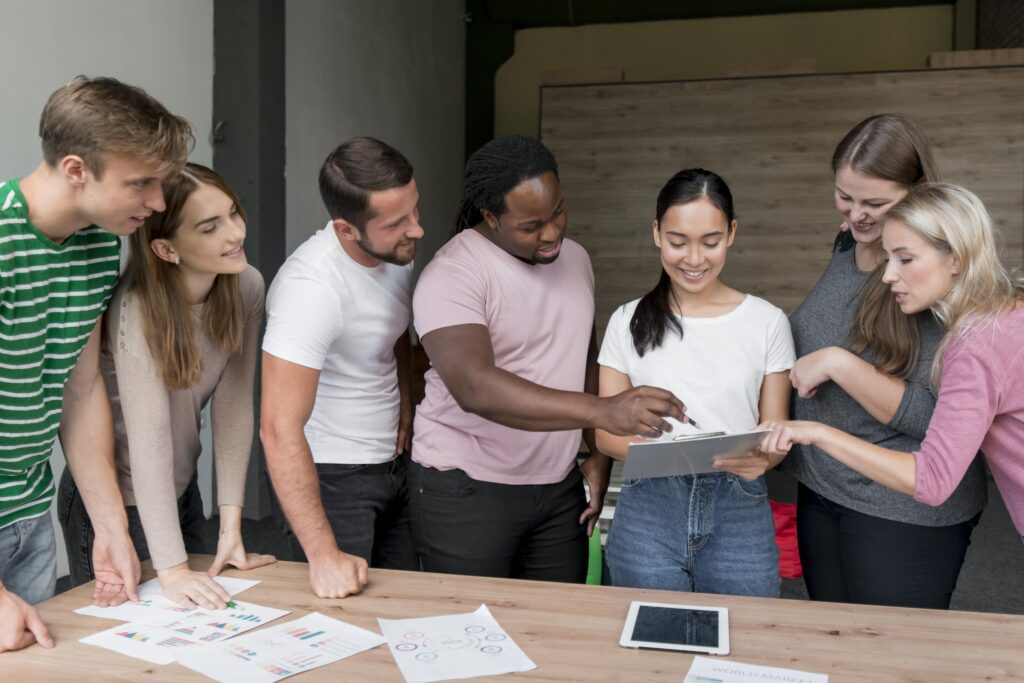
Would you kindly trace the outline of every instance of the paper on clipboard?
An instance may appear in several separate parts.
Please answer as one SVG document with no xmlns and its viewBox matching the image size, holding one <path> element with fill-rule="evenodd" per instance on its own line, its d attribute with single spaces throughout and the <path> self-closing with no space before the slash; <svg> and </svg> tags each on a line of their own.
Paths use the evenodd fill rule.
<svg viewBox="0 0 1024 683">
<path fill-rule="evenodd" d="M 622 475 L 624 479 L 635 479 L 720 472 L 711 465 L 715 458 L 736 458 L 745 456 L 747 452 L 758 445 L 769 430 L 756 430 L 749 432 L 726 435 L 722 434 L 696 435 L 677 440 L 634 443 L 629 445 Z"/>
</svg>

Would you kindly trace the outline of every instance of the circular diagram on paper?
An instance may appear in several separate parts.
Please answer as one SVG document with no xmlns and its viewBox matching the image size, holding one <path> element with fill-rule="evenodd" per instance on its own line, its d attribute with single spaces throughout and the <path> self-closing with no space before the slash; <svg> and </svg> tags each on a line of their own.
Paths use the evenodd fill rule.
<svg viewBox="0 0 1024 683">
<path fill-rule="evenodd" d="M 484 632 L 485 628 L 481 626 L 472 625 L 465 628 L 465 632 L 468 634 L 478 634 Z"/>
<path fill-rule="evenodd" d="M 497 642 L 505 640 L 507 636 L 505 634 L 497 633 L 492 633 L 485 636 L 485 640 L 493 642 Z"/>
<path fill-rule="evenodd" d="M 500 646 L 492 645 L 487 645 L 480 648 L 481 652 L 488 654 L 498 654 L 502 652 L 502 648 Z"/>
<path fill-rule="evenodd" d="M 434 652 L 424 652 L 416 655 L 416 659 L 422 661 L 427 662 L 431 662 L 437 659 L 438 655 Z"/>
<path fill-rule="evenodd" d="M 447 635 L 428 639 L 424 644 L 427 649 L 438 650 L 454 650 L 475 647 L 479 644 L 479 639 L 466 635 Z"/>
<path fill-rule="evenodd" d="M 401 651 L 406 652 L 415 650 L 418 646 L 417 644 L 409 642 L 402 642 L 395 645 L 395 649 Z"/>
<path fill-rule="evenodd" d="M 412 641 L 417 640 L 424 638 L 424 634 L 422 632 L 411 631 L 404 633 L 403 638 L 406 640 Z"/>
</svg>

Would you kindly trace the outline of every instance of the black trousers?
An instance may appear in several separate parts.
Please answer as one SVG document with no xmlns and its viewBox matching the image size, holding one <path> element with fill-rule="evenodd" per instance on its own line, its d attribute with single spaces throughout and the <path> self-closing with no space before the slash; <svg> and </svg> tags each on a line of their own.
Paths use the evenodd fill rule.
<svg viewBox="0 0 1024 683">
<path fill-rule="evenodd" d="M 407 457 L 399 456 L 388 462 L 376 464 L 316 464 L 321 500 L 339 549 L 348 554 L 364 558 L 371 567 L 407 570 L 419 570 L 419 563 L 414 549 L 410 526 L 406 477 Z M 300 561 L 306 561 L 306 556 L 296 536 L 288 531 L 294 557 Z"/>
<path fill-rule="evenodd" d="M 416 548 L 425 571 L 504 578 L 514 578 L 583 583 L 587 575 L 588 541 L 585 526 L 579 525 L 579 517 L 587 506 L 580 471 L 576 467 L 560 482 L 543 485 L 508 485 L 475 480 L 459 469 L 441 471 L 412 462 L 409 471 L 410 506 Z"/>
<path fill-rule="evenodd" d="M 69 468 L 65 468 L 60 481 L 57 495 L 58 517 L 63 532 L 68 558 L 72 588 L 95 579 L 92 564 L 92 551 L 95 534 L 83 500 L 74 481 Z M 188 553 L 211 554 L 216 551 L 216 541 L 207 529 L 197 478 L 195 476 L 177 501 L 183 539 Z M 135 506 L 126 506 L 129 535 L 141 562 L 151 558 L 138 510 Z"/>
<path fill-rule="evenodd" d="M 797 524 L 800 555 L 809 596 L 811 600 L 921 608 L 948 609 L 971 536 L 980 516 L 952 526 L 931 527 L 888 520 L 858 512 L 831 501 L 801 484 L 798 493 Z"/>
</svg>

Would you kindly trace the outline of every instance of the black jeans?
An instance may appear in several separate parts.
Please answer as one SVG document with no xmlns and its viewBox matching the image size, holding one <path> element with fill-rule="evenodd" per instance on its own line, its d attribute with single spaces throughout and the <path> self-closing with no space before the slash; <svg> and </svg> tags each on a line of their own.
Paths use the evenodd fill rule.
<svg viewBox="0 0 1024 683">
<path fill-rule="evenodd" d="M 92 563 L 92 551 L 95 534 L 82 498 L 73 479 L 69 468 L 65 468 L 60 481 L 57 497 L 58 517 L 63 533 L 68 558 L 72 588 L 95 579 Z M 209 537 L 197 478 L 195 476 L 177 502 L 183 540 L 188 553 L 210 554 L 215 551 L 215 541 Z M 151 558 L 138 510 L 135 506 L 126 506 L 129 535 L 141 562 Z"/>
<path fill-rule="evenodd" d="M 409 520 L 408 493 L 406 481 L 407 457 L 400 456 L 388 462 L 377 464 L 316 464 L 321 500 L 339 549 L 346 553 L 364 558 L 373 567 L 408 570 L 419 570 L 419 564 L 414 550 Z M 306 556 L 296 536 L 288 532 L 294 556 L 298 561 L 306 561 Z"/>
<path fill-rule="evenodd" d="M 474 480 L 460 469 L 441 471 L 414 463 L 409 466 L 410 502 L 416 546 L 424 571 L 505 578 L 516 578 L 581 583 L 587 578 L 588 540 L 585 526 L 579 525 L 579 517 L 587 506 L 580 471 L 575 467 L 561 482 L 544 485 L 508 485 Z"/>
<path fill-rule="evenodd" d="M 812 600 L 921 608 L 948 609 L 971 536 L 980 516 L 952 526 L 931 527 L 888 520 L 854 511 L 827 499 L 801 484 L 799 488 L 797 515 L 798 543 L 808 594 Z"/>
</svg>

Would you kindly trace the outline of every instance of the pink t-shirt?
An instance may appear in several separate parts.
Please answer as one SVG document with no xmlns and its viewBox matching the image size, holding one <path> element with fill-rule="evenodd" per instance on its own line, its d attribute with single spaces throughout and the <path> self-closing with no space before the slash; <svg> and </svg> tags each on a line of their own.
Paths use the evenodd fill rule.
<svg viewBox="0 0 1024 683">
<path fill-rule="evenodd" d="M 996 483 L 1018 531 L 1024 536 L 1024 343 L 1024 307 L 999 317 L 996 321 L 969 332 L 949 348 L 944 355 L 940 391 L 925 439 L 915 457 L 918 466 L 914 498 L 922 503 L 938 505 L 952 493 L 979 449 L 984 453 Z"/>
<path fill-rule="evenodd" d="M 424 270 L 415 291 L 413 301 L 415 329 L 421 338 L 439 328 L 465 324 L 486 325 L 494 351 L 496 366 L 534 383 L 558 390 L 583 391 L 588 350 L 594 318 L 594 279 L 589 257 L 580 245 L 565 238 L 558 259 L 551 264 L 529 265 L 512 256 L 472 229 L 459 233 L 442 248 Z M 422 465 L 442 470 L 461 469 L 475 480 L 507 484 L 546 484 L 561 481 L 573 467 L 581 439 L 581 431 L 533 432 L 509 428 L 461 410 L 434 368 L 427 371 L 425 401 L 416 409 L 412 458 Z"/>
</svg>

